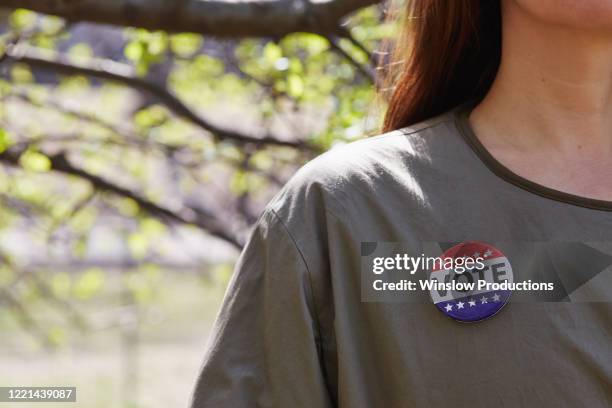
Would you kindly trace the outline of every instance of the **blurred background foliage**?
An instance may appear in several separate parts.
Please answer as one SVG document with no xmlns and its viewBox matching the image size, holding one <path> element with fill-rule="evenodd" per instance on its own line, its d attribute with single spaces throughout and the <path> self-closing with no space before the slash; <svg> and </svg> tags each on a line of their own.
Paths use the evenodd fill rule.
<svg viewBox="0 0 612 408">
<path fill-rule="evenodd" d="M 395 27 L 386 21 L 385 8 L 379 5 L 363 8 L 342 21 L 337 34 L 294 33 L 278 38 L 218 38 L 191 33 L 173 33 L 69 21 L 21 9 L 1 13 L 0 62 L 0 381 L 2 385 L 77 385 L 80 407 L 158 407 L 186 405 L 203 354 L 207 333 L 216 313 L 237 254 L 263 207 L 302 164 L 323 151 L 378 131 L 381 104 L 376 102 L 376 64 L 381 57 L 381 42 L 392 35 Z"/>
</svg>

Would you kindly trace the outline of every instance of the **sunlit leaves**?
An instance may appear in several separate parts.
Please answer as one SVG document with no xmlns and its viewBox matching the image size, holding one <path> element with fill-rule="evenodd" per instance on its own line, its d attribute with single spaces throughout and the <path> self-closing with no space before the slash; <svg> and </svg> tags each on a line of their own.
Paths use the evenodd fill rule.
<svg viewBox="0 0 612 408">
<path fill-rule="evenodd" d="M 91 48 L 88 44 L 84 43 L 78 43 L 69 48 L 68 55 L 78 62 L 80 60 L 86 60 L 93 56 L 93 52 Z"/>
<path fill-rule="evenodd" d="M 32 82 L 34 78 L 32 74 L 31 70 L 28 65 L 22 64 L 16 64 L 11 68 L 10 75 L 11 73 L 11 78 L 14 82 L 19 83 L 28 83 Z"/>
<path fill-rule="evenodd" d="M 149 241 L 146 235 L 140 232 L 136 232 L 128 235 L 128 246 L 132 256 L 136 259 L 142 259 L 146 254 L 148 250 L 149 246 Z"/>
<path fill-rule="evenodd" d="M 61 298 L 66 298 L 70 296 L 72 285 L 72 281 L 70 275 L 66 272 L 60 272 L 52 275 L 49 280 L 54 295 Z"/>
<path fill-rule="evenodd" d="M 10 284 L 14 279 L 14 271 L 9 267 L 5 265 L 1 265 L 0 268 L 0 286 L 2 286 Z"/>
<path fill-rule="evenodd" d="M 35 150 L 27 150 L 22 153 L 19 159 L 20 165 L 26 170 L 37 172 L 45 172 L 51 169 L 51 162 L 49 158 L 43 154 Z"/>
<path fill-rule="evenodd" d="M 9 64 L 0 86 L 0 152 L 22 152 L 18 166 L 5 164 L 0 182 L 0 231 L 25 230 L 52 261 L 56 255 L 64 262 L 80 261 L 78 271 L 50 271 L 47 282 L 53 295 L 78 304 L 94 301 L 106 290 L 125 301 L 144 303 L 159 299 L 156 289 L 165 270 L 155 263 L 182 261 L 173 245 L 184 231 L 203 240 L 202 226 L 176 227 L 176 223 L 151 211 L 146 201 L 191 220 L 207 219 L 209 212 L 224 228 L 240 230 L 248 225 L 275 192 L 311 154 L 289 147 L 243 145 L 227 141 L 181 117 L 155 93 L 141 92 L 120 83 L 76 75 L 62 76 L 21 64 Z M 134 29 L 122 30 L 123 35 L 106 44 L 80 35 L 65 42 L 63 20 L 18 10 L 10 17 L 11 30 L 26 34 L 20 40 L 31 46 L 53 48 L 66 55 L 68 61 L 89 62 L 111 59 L 135 67 L 137 75 L 174 94 L 199 115 L 222 129 L 237 130 L 253 136 L 274 136 L 288 140 L 301 137 L 322 150 L 363 137 L 376 126 L 369 118 L 372 105 L 377 102 L 371 81 L 332 46 L 330 40 L 317 34 L 297 33 L 278 38 L 258 38 L 222 40 L 189 33 L 168 33 Z M 345 28 L 369 50 L 374 50 L 391 27 L 381 22 L 380 8 L 374 7 L 352 15 Z M 80 169 L 94 176 L 93 180 L 50 170 L 60 152 Z M 368 54 L 350 40 L 334 38 L 333 44 L 338 44 L 360 64 L 368 64 Z M 231 262 L 224 259 L 219 267 L 197 264 L 202 270 L 227 280 L 231 274 Z M 50 342 L 63 343 L 67 334 L 49 323 Z M 16 277 L 0 267 L 0 285 L 6 285 Z M 37 299 L 43 295 L 35 288 L 22 291 L 25 299 Z M 117 263 L 120 267 L 88 265 L 102 259 Z M 197 246 L 199 256 L 208 257 L 206 246 Z M 9 95 L 17 90 L 28 97 L 16 98 Z M 67 32 L 82 34 L 81 28 Z M 118 187 L 109 190 L 105 182 Z"/>
<path fill-rule="evenodd" d="M 119 198 L 114 200 L 114 203 L 121 214 L 126 217 L 135 217 L 139 212 L 139 207 L 138 203 L 134 200 L 130 198 Z"/>
<path fill-rule="evenodd" d="M 125 56 L 129 59 L 133 61 L 138 62 L 142 59 L 144 52 L 144 48 L 143 44 L 139 41 L 132 41 L 125 47 L 124 52 Z"/>
<path fill-rule="evenodd" d="M 193 103 L 211 109 L 219 105 L 219 102 L 234 103 L 244 101 L 246 96 L 250 95 L 249 81 L 242 79 L 229 64 L 221 58 L 205 55 L 199 55 L 191 62 L 178 65 L 171 77 L 171 84 L 178 92 Z"/>
<path fill-rule="evenodd" d="M 73 231 L 78 232 L 85 233 L 90 230 L 95 223 L 98 215 L 99 215 L 98 210 L 94 207 L 90 206 L 82 209 L 76 213 L 72 215 L 68 223 Z M 81 244 L 86 245 L 86 242 Z M 83 248 L 84 251 L 87 248 Z"/>
<path fill-rule="evenodd" d="M 2 128 L 0 128 L 0 153 L 4 152 L 6 150 L 13 144 L 13 140 L 11 136 L 8 131 Z"/>
<path fill-rule="evenodd" d="M 362 120 L 368 113 L 368 108 L 375 100 L 375 91 L 370 81 L 343 56 L 333 51 L 328 39 L 315 34 L 296 33 L 287 36 L 278 41 L 269 41 L 265 42 L 253 40 L 242 41 L 235 51 L 235 55 L 243 71 L 257 79 L 258 84 L 267 84 L 268 97 L 257 101 L 263 119 L 287 114 L 287 110 L 306 112 L 317 112 L 317 121 L 322 125 L 306 134 L 312 142 L 324 149 L 330 148 L 337 140 L 353 140 L 356 133 L 365 134 L 368 130 L 366 122 Z M 340 38 L 339 45 L 359 63 L 365 65 L 369 64 L 369 56 L 348 40 Z M 371 25 L 372 15 L 361 18 Z"/>
<path fill-rule="evenodd" d="M 160 31 L 152 32 L 142 29 L 127 30 L 128 42 L 124 49 L 125 56 L 135 64 L 137 71 L 140 75 L 145 75 L 151 64 L 160 62 L 163 58 L 165 53 L 168 48 L 169 42 L 168 34 Z"/>
<path fill-rule="evenodd" d="M 203 43 L 203 40 L 201 35 L 189 33 L 181 33 L 181 34 L 170 35 L 170 48 L 173 53 L 183 58 L 188 58 L 193 56 L 201 47 Z"/>
<path fill-rule="evenodd" d="M 82 300 L 86 300 L 98 293 L 104 288 L 105 280 L 105 272 L 99 268 L 90 268 L 80 274 L 74 282 L 72 287 L 72 291 L 75 297 Z"/>
<path fill-rule="evenodd" d="M 140 222 L 140 229 L 142 233 L 151 238 L 155 239 L 161 237 L 165 233 L 167 229 L 165 225 L 157 219 L 149 217 L 145 217 Z"/>
<path fill-rule="evenodd" d="M 225 65 L 221 59 L 206 55 L 199 55 L 193 60 L 192 65 L 193 69 L 196 71 L 200 78 L 209 78 L 213 79 L 225 74 Z"/>
<path fill-rule="evenodd" d="M 90 81 L 87 77 L 80 75 L 75 75 L 62 78 L 57 89 L 62 92 L 65 92 L 69 94 L 75 92 L 81 92 L 88 89 L 90 85 Z"/>
<path fill-rule="evenodd" d="M 38 15 L 31 11 L 23 9 L 16 9 L 10 14 L 9 21 L 9 26 L 14 33 L 19 33 L 28 37 L 33 45 L 40 48 L 51 49 L 57 46 L 58 41 L 68 38 L 68 34 L 64 31 L 65 23 L 63 19 L 54 16 Z"/>
<path fill-rule="evenodd" d="M 43 34 L 55 34 L 63 28 L 65 24 L 64 20 L 58 17 L 53 16 L 49 15 L 40 16 L 39 23 L 40 21 L 40 29 Z"/>
<path fill-rule="evenodd" d="M 277 62 L 283 57 L 283 53 L 281 48 L 274 42 L 270 41 L 263 47 L 263 51 L 262 53 L 263 57 L 263 61 L 269 66 L 277 68 L 276 67 Z"/>
<path fill-rule="evenodd" d="M 237 170 L 232 178 L 230 186 L 231 190 L 238 195 L 243 194 L 248 191 L 249 185 L 248 180 L 248 175 L 243 171 Z"/>
<path fill-rule="evenodd" d="M 301 76 L 297 74 L 291 74 L 287 76 L 287 80 L 286 85 L 287 83 L 286 91 L 288 95 L 294 98 L 300 98 L 304 92 L 305 87 L 304 86 L 304 82 Z"/>
<path fill-rule="evenodd" d="M 151 218 L 145 218 L 140 221 L 139 229 L 129 234 L 127 241 L 128 247 L 132 256 L 136 259 L 143 259 L 155 246 L 155 242 L 161 238 L 166 231 L 166 227 L 162 223 L 155 219 Z"/>
<path fill-rule="evenodd" d="M 47 334 L 47 338 L 49 343 L 54 346 L 59 346 L 63 344 L 66 340 L 66 332 L 64 328 L 57 326 L 55 326 L 50 328 Z"/>
<path fill-rule="evenodd" d="M 32 28 L 36 23 L 37 18 L 37 14 L 31 11 L 24 9 L 17 9 L 11 14 L 10 21 L 10 25 L 12 29 L 19 32 L 27 30 Z"/>
<path fill-rule="evenodd" d="M 151 301 L 154 294 L 155 277 L 150 274 L 133 272 L 125 275 L 124 279 L 125 285 L 137 302 L 142 303 Z"/>
<path fill-rule="evenodd" d="M 135 113 L 134 118 L 134 122 L 138 127 L 143 128 L 149 128 L 161 125 L 167 120 L 169 116 L 167 110 L 163 107 L 159 105 L 152 105 Z"/>
<path fill-rule="evenodd" d="M 350 19 L 350 29 L 351 35 L 355 37 L 358 41 L 365 43 L 365 45 L 373 48 L 376 46 L 376 42 L 392 38 L 396 38 L 398 25 L 394 24 L 392 20 L 381 22 L 380 11 L 375 8 L 366 8 L 353 15 Z"/>
</svg>

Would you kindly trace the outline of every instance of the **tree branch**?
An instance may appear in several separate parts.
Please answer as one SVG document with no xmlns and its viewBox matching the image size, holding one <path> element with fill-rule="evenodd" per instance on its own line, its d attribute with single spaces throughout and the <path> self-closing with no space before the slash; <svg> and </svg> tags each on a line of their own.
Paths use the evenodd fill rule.
<svg viewBox="0 0 612 408">
<path fill-rule="evenodd" d="M 243 245 L 238 238 L 224 227 L 207 212 L 202 210 L 192 208 L 184 207 L 174 210 L 163 207 L 123 187 L 117 185 L 99 176 L 90 173 L 72 164 L 68 159 L 63 152 L 53 154 L 46 154 L 51 163 L 51 169 L 58 172 L 75 176 L 88 181 L 98 190 L 110 192 L 123 197 L 132 199 L 145 211 L 160 218 L 184 224 L 195 226 L 218 238 L 222 239 L 239 249 Z M 20 167 L 19 162 L 20 153 L 10 149 L 0 153 L 0 161 L 15 167 Z"/>
<path fill-rule="evenodd" d="M 345 59 L 352 65 L 367 79 L 374 84 L 376 81 L 376 76 L 374 71 L 370 65 L 366 65 L 362 64 L 355 59 L 350 53 L 343 49 L 340 45 L 337 37 L 333 36 L 326 37 L 330 43 L 332 50 Z"/>
<path fill-rule="evenodd" d="M 338 34 L 339 36 L 348 40 L 356 47 L 368 57 L 368 61 L 370 61 L 371 65 L 375 66 L 377 62 L 374 57 L 374 55 L 363 43 L 356 39 L 346 27 L 343 26 L 338 28 Z"/>
<path fill-rule="evenodd" d="M 40 340 L 46 349 L 54 349 L 55 345 L 49 340 L 48 333 L 43 329 L 25 306 L 15 298 L 11 292 L 0 287 L 0 305 L 3 303 L 7 305 L 14 313 L 16 319 L 21 326 L 39 340 Z"/>
<path fill-rule="evenodd" d="M 167 106 L 171 111 L 212 134 L 221 140 L 229 140 L 240 143 L 249 143 L 257 145 L 274 145 L 285 146 L 307 150 L 312 150 L 311 146 L 303 141 L 295 141 L 281 140 L 269 135 L 258 137 L 248 135 L 232 130 L 223 128 L 208 121 L 187 106 L 169 90 L 156 84 L 132 75 L 132 68 L 126 65 L 109 60 L 92 59 L 88 64 L 71 62 L 65 57 L 52 52 L 45 52 L 29 46 L 19 45 L 8 47 L 5 55 L 5 59 L 27 64 L 31 66 L 50 70 L 59 73 L 70 75 L 83 75 L 111 81 L 119 82 L 137 90 L 146 92 L 154 96 Z"/>
<path fill-rule="evenodd" d="M 56 15 L 71 21 L 86 21 L 124 26 L 134 26 L 154 30 L 161 30 L 173 32 L 193 32 L 221 37 L 267 37 L 281 36 L 294 32 L 311 32 L 323 34 L 333 33 L 343 17 L 363 7 L 377 3 L 377 0 L 322 0 L 314 2 L 307 0 L 202 0 L 58 0 L 0 0 L 0 7 L 13 8 L 24 8 L 43 13 Z"/>
</svg>

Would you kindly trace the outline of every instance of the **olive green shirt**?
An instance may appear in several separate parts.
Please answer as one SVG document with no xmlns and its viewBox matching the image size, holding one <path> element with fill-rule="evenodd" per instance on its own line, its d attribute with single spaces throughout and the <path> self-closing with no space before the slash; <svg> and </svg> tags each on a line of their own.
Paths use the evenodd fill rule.
<svg viewBox="0 0 612 408">
<path fill-rule="evenodd" d="M 212 333 L 193 398 L 192 408 L 245 407 L 483 407 L 612 407 L 612 304 L 607 292 L 612 291 L 612 251 L 606 242 L 612 242 L 612 202 L 592 200 L 548 189 L 517 176 L 490 156 L 473 134 L 466 118 L 471 105 L 465 104 L 442 115 L 404 129 L 332 149 L 303 167 L 269 205 L 256 225 L 239 260 Z M 566 301 L 508 303 L 496 316 L 478 323 L 459 323 L 442 314 L 431 302 L 373 302 L 362 299 L 361 264 L 363 242 L 460 242 L 467 241 L 581 242 L 604 259 L 600 269 L 566 287 Z"/>
</svg>

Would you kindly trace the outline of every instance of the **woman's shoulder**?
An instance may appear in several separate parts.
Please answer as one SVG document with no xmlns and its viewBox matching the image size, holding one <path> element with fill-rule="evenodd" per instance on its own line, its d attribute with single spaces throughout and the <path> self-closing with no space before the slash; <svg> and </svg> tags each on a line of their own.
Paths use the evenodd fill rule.
<svg viewBox="0 0 612 408">
<path fill-rule="evenodd" d="M 292 209 L 310 207 L 321 207 L 332 212 L 342 212 L 342 202 L 353 199 L 355 193 L 372 194 L 375 190 L 387 187 L 392 188 L 392 181 L 400 181 L 404 177 L 418 182 L 419 175 L 428 171 L 434 171 L 439 161 L 437 157 L 441 154 L 440 144 L 457 142 L 453 111 L 442 114 L 408 127 L 366 138 L 333 148 L 310 161 L 297 171 L 287 184 L 268 206 L 278 212 L 286 212 Z"/>
</svg>

